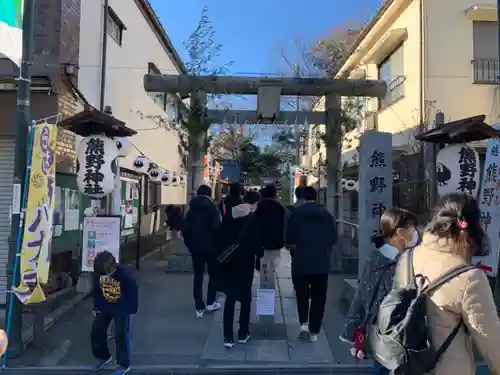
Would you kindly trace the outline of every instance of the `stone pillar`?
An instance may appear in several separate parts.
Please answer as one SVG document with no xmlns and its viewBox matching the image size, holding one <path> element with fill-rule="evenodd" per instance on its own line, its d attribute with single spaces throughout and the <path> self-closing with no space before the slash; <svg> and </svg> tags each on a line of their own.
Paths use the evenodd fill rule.
<svg viewBox="0 0 500 375">
<path fill-rule="evenodd" d="M 359 200 L 358 219 L 359 223 L 358 242 L 358 275 L 360 276 L 363 271 L 364 264 L 369 255 L 375 248 L 372 242 L 372 237 L 376 231 L 378 236 L 380 225 L 380 218 L 384 211 L 392 207 L 392 134 L 383 132 L 369 131 L 363 134 L 360 139 L 360 143 L 359 158 L 360 162 L 359 169 Z"/>
<path fill-rule="evenodd" d="M 339 195 L 339 191 L 341 191 L 341 168 L 341 137 L 342 133 L 340 123 L 341 97 L 333 93 L 328 93 L 325 98 L 326 132 L 327 143 L 326 146 L 327 175 L 326 179 L 327 193 L 327 210 L 333 215 L 338 218 L 342 211 L 338 208 L 341 201 Z M 339 228 L 339 233 L 341 233 L 342 228 Z"/>
<path fill-rule="evenodd" d="M 271 290 L 275 291 L 276 272 L 276 268 L 278 265 L 280 257 L 280 250 L 270 251 L 265 250 L 263 258 L 261 258 L 260 271 L 260 278 L 259 289 L 264 291 Z M 276 306 L 274 306 L 274 315 L 259 315 L 259 321 L 265 330 L 269 330 L 274 323 L 275 319 Z M 276 291 L 275 294 L 275 298 L 277 296 Z M 275 299 L 273 302 L 275 303 Z"/>
<path fill-rule="evenodd" d="M 195 193 L 197 188 L 204 183 L 204 161 L 205 151 L 204 144 L 206 140 L 207 134 L 204 132 L 199 135 L 198 139 L 190 139 L 190 142 L 194 142 L 190 146 L 188 157 L 187 180 L 187 203 L 190 199 Z M 197 121 L 201 123 L 206 120 L 205 117 L 205 111 L 207 98 L 206 97 L 206 93 L 202 91 L 198 91 L 191 94 L 190 109 L 191 113 L 188 121 Z"/>
</svg>

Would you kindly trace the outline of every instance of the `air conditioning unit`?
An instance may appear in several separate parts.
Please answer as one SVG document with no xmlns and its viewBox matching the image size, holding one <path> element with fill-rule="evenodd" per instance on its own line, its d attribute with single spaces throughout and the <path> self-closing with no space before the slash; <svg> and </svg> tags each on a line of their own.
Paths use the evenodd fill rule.
<svg viewBox="0 0 500 375">
<path fill-rule="evenodd" d="M 365 121 L 364 119 L 365 125 L 365 131 L 377 131 L 378 129 L 378 119 L 377 112 L 373 111 L 367 111 L 365 115 Z"/>
</svg>

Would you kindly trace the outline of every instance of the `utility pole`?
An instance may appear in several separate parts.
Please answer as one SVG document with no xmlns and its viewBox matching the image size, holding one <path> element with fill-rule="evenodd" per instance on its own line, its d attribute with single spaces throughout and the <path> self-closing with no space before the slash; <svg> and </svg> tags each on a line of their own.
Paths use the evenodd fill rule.
<svg viewBox="0 0 500 375">
<path fill-rule="evenodd" d="M 31 68 L 34 19 L 35 0 L 24 0 L 22 35 L 22 58 L 17 87 L 16 118 L 16 141 L 13 183 L 13 202 L 20 202 L 23 194 L 25 176 L 27 172 L 27 149 L 30 121 L 31 87 Z M 7 271 L 7 285 L 8 291 L 7 295 L 6 322 L 10 322 L 8 335 L 9 345 L 6 354 L 10 357 L 18 357 L 22 354 L 24 347 L 22 340 L 22 324 L 23 304 L 14 296 L 11 286 L 19 281 L 20 268 L 18 251 L 18 237 L 22 235 L 23 227 L 22 223 L 25 213 L 17 207 L 13 207 L 11 215 L 11 231 L 9 239 L 9 255 Z"/>
</svg>

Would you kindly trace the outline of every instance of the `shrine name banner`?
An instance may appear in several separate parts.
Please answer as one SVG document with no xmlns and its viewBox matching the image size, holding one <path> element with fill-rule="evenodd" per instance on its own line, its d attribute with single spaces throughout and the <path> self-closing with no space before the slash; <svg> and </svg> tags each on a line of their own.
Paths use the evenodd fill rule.
<svg viewBox="0 0 500 375">
<path fill-rule="evenodd" d="M 52 237 L 53 215 L 55 203 L 56 155 L 57 125 L 47 124 L 38 124 L 34 129 L 31 162 L 31 169 L 27 188 L 28 193 L 20 259 L 20 278 L 19 285 L 13 290 L 18 299 L 24 304 L 42 303 L 46 298 L 42 285 L 47 284 L 50 270 L 50 253 Z"/>
</svg>

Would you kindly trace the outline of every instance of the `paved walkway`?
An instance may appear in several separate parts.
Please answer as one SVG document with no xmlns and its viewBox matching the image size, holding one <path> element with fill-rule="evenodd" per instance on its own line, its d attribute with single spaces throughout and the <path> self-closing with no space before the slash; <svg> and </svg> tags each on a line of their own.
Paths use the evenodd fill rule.
<svg viewBox="0 0 500 375">
<path fill-rule="evenodd" d="M 202 319 L 196 319 L 192 298 L 192 276 L 188 274 L 178 274 L 166 273 L 167 261 L 161 258 L 151 259 L 144 263 L 142 270 L 137 274 L 140 290 L 140 304 L 139 313 L 133 317 L 131 327 L 131 342 L 132 362 L 135 368 L 143 366 L 196 366 L 200 367 L 265 365 L 288 366 L 313 365 L 354 364 L 346 347 L 339 343 L 338 337 L 343 323 L 343 315 L 337 305 L 342 286 L 342 276 L 333 276 L 330 280 L 328 305 L 323 327 L 317 343 L 300 342 L 297 337 L 299 327 L 290 272 L 290 255 L 283 251 L 277 274 L 277 293 L 275 326 L 271 332 L 263 332 L 255 312 L 255 301 L 252 307 L 252 338 L 247 345 L 237 345 L 231 349 L 224 348 L 222 334 L 222 311 L 208 314 Z M 92 301 L 88 299 L 47 333 L 47 345 L 42 349 L 31 348 L 21 359 L 11 363 L 12 365 L 68 368 L 83 368 L 93 362 L 89 344 L 89 334 L 92 321 Z"/>
</svg>

